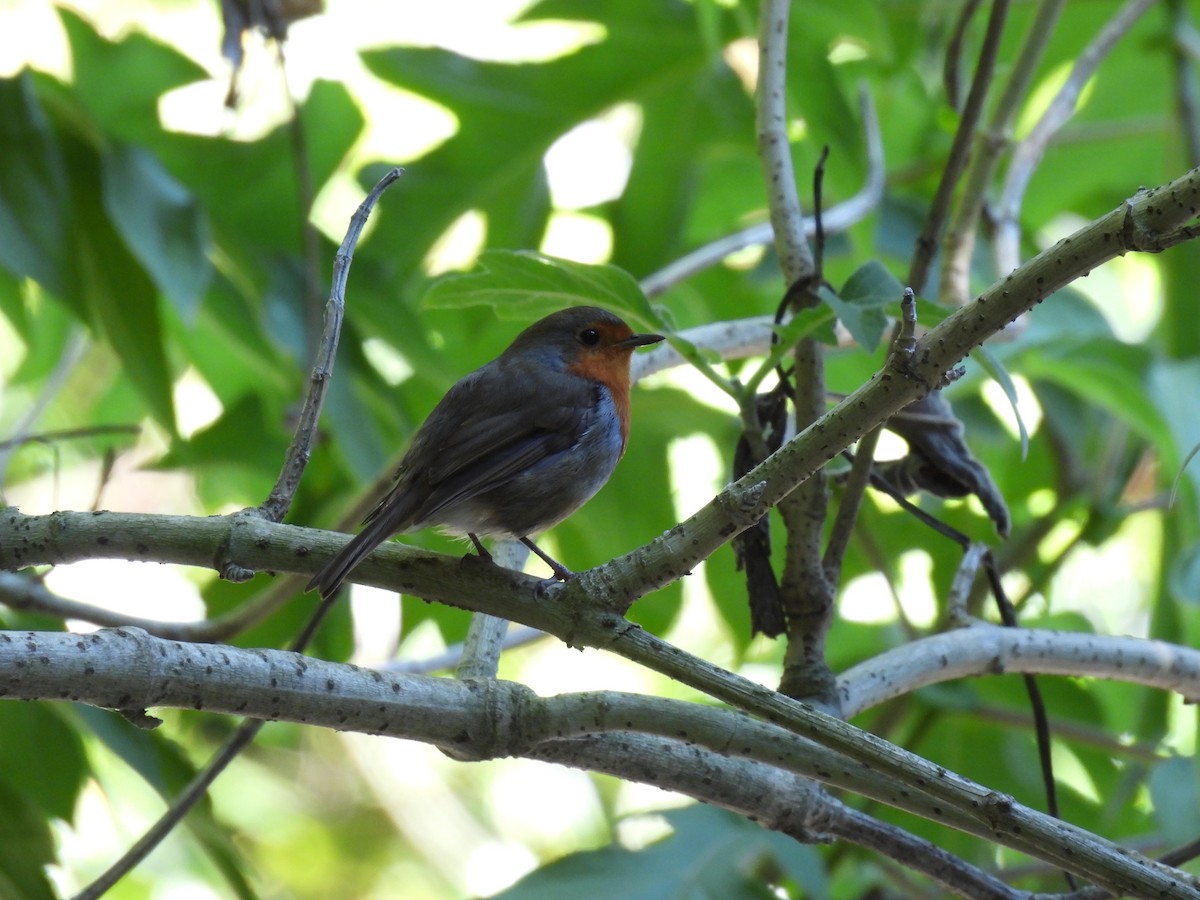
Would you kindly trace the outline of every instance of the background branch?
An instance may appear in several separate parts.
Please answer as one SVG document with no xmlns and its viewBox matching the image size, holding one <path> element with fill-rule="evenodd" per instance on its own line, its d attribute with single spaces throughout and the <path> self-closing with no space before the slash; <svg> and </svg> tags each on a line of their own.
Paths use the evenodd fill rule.
<svg viewBox="0 0 1200 900">
<path fill-rule="evenodd" d="M 1070 74 L 1043 114 L 1024 139 L 1014 149 L 1001 193 L 994 210 L 995 224 L 994 250 L 998 272 L 1009 272 L 1020 264 L 1020 232 L 1018 218 L 1027 188 L 1050 142 L 1073 114 L 1080 94 L 1102 61 L 1156 0 L 1128 0 L 1077 58 Z"/>
<path fill-rule="evenodd" d="M 787 285 L 814 271 L 814 258 L 806 238 L 803 223 L 804 219 L 799 203 L 787 129 L 786 90 L 787 57 L 790 2 L 786 0 L 765 0 L 762 7 L 759 31 L 759 74 L 755 102 L 757 138 L 776 248 Z"/>
<path fill-rule="evenodd" d="M 966 166 L 975 137 L 975 130 L 982 114 L 995 66 L 997 54 L 1008 12 L 1009 0 L 993 0 L 984 38 L 966 101 L 961 110 L 959 123 L 921 234 L 916 243 L 906 283 L 918 295 L 924 291 L 938 240 L 950 210 L 953 197 L 961 176 Z"/>
<path fill-rule="evenodd" d="M 1042 0 L 1028 30 L 1019 56 L 1008 77 L 1004 90 L 989 116 L 987 126 L 977 135 L 960 194 L 942 243 L 942 264 L 939 282 L 939 303 L 961 307 L 970 296 L 970 265 L 980 221 L 987 199 L 987 193 L 1002 154 L 1010 145 L 1014 122 L 1061 14 L 1065 0 Z"/>
<path fill-rule="evenodd" d="M 861 189 L 849 199 L 832 206 L 822 214 L 822 223 L 826 233 L 833 234 L 848 230 L 878 208 L 884 196 L 885 172 L 884 148 L 875 106 L 867 87 L 859 88 L 859 105 L 866 149 L 867 177 Z M 776 240 L 773 224 L 769 221 L 744 228 L 705 244 L 642 279 L 640 285 L 647 297 L 654 298 L 698 274 L 719 264 L 732 254 L 749 247 L 771 244 Z M 816 216 L 802 216 L 802 226 L 805 242 L 816 232 Z M 635 360 L 644 358 L 647 354 L 638 354 Z"/>
</svg>

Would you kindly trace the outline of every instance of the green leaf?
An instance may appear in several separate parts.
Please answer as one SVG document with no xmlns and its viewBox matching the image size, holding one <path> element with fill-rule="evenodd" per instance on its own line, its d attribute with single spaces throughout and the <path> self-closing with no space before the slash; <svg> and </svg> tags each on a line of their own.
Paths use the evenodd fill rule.
<svg viewBox="0 0 1200 900">
<path fill-rule="evenodd" d="M 143 33 L 131 31 L 116 42 L 101 37 L 90 23 L 69 10 L 59 7 L 58 12 L 69 40 L 75 77 L 72 83 L 75 93 L 98 124 L 107 132 L 127 141 L 142 144 L 161 142 L 165 133 L 159 121 L 158 100 L 163 94 L 177 87 L 208 79 L 210 75 L 205 69 L 177 50 L 156 41 Z"/>
<path fill-rule="evenodd" d="M 0 735 L 20 736 L 19 739 L 0 740 L 0 771 L 51 816 L 65 820 L 73 816 L 77 799 L 88 771 L 80 734 L 65 723 L 58 707 L 35 704 L 8 703 L 0 704 Z"/>
<path fill-rule="evenodd" d="M 1015 385 L 1003 364 L 995 354 L 986 346 L 981 345 L 971 352 L 972 357 L 1002 389 L 1010 404 L 1018 426 L 1021 448 L 1021 460 L 1028 459 L 1029 437 L 1027 429 L 1020 412 Z"/>
<path fill-rule="evenodd" d="M 75 708 L 90 730 L 115 754 L 140 776 L 169 803 L 180 793 L 195 776 L 197 771 L 178 745 L 156 733 L 137 728 L 112 711 L 79 705 Z M 214 817 L 210 798 L 206 794 L 196 804 L 185 821 L 238 897 L 249 898 L 256 896 L 245 876 L 246 864 L 227 831 Z"/>
<path fill-rule="evenodd" d="M 276 428 L 266 429 L 261 424 L 272 420 L 263 407 L 262 398 L 256 394 L 248 394 L 226 408 L 215 421 L 199 430 L 188 439 L 176 442 L 171 451 L 156 463 L 156 468 L 187 468 L 196 473 L 212 466 L 235 466 L 257 471 L 270 471 L 277 466 L 287 443 L 280 444 L 281 436 Z M 246 427 L 249 422 L 256 423 L 256 440 L 248 447 L 246 439 Z"/>
<path fill-rule="evenodd" d="M 145 270 L 132 256 L 101 205 L 101 161 L 91 149 L 74 141 L 67 146 L 75 198 L 75 220 L 73 252 L 77 269 L 77 287 L 92 320 L 120 357 L 125 372 L 137 388 L 154 417 L 170 432 L 174 432 L 175 424 L 171 376 L 167 361 L 157 293 Z"/>
<path fill-rule="evenodd" d="M 862 306 L 845 301 L 832 291 L 824 287 L 819 290 L 820 297 L 830 308 L 858 345 L 868 352 L 872 352 L 878 347 L 887 324 L 887 317 L 879 307 Z"/>
<path fill-rule="evenodd" d="M 1177 495 L 1183 483 L 1191 483 L 1194 496 L 1200 496 L 1200 466 L 1196 465 L 1194 457 L 1200 444 L 1200 418 L 1196 414 L 1196 399 L 1200 394 L 1200 359 L 1192 357 L 1181 359 L 1159 359 L 1150 367 L 1147 396 L 1154 407 L 1159 410 L 1173 437 L 1174 453 L 1165 454 L 1166 459 L 1179 458 L 1179 462 L 1170 461 L 1167 477 L 1173 477 L 1172 497 Z"/>
<path fill-rule="evenodd" d="M 1150 775 L 1149 782 L 1150 793 L 1154 804 L 1155 817 L 1164 836 L 1169 842 L 1176 843 L 1192 840 L 1200 828 L 1200 808 L 1196 803 L 1196 798 L 1200 793 L 1200 778 L 1197 773 L 1195 760 L 1175 756 L 1156 765 Z"/>
<path fill-rule="evenodd" d="M 832 327 L 836 318 L 831 307 L 823 306 L 802 310 L 786 323 L 775 328 L 779 340 L 772 352 L 771 359 L 781 352 L 783 356 L 800 340 L 809 336 L 815 336 L 823 342 L 831 343 L 837 340 Z"/>
<path fill-rule="evenodd" d="M 156 293 L 143 268 L 133 259 L 100 202 L 103 162 L 93 147 L 70 132 L 58 137 L 41 112 L 27 81 L 6 81 L 0 89 L 0 111 L 11 114 L 0 127 L 16 128 L 36 151 L 46 155 L 39 163 L 9 151 L 10 141 L 0 141 L 0 217 L 0 245 L 9 237 L 14 241 L 11 258 L 0 249 L 0 260 L 18 275 L 33 277 L 50 290 L 81 320 L 106 337 L 119 356 L 131 381 L 137 386 L 152 414 L 171 431 L 175 427 L 172 396 Z M 10 163 L 13 177 L 40 185 L 40 189 L 5 183 Z M 12 216 L 21 216 L 22 226 L 11 225 Z"/>
<path fill-rule="evenodd" d="M 698 201 L 696 186 L 707 168 L 731 153 L 730 132 L 744 138 L 737 156 L 755 163 L 753 111 L 736 76 L 725 66 L 715 66 L 701 55 L 688 63 L 677 67 L 642 99 L 642 125 L 628 181 L 611 214 L 614 226 L 613 261 L 643 276 L 684 251 L 685 226 Z M 749 214 L 760 201 L 760 170 L 757 165 L 748 168 L 756 180 L 736 199 Z M 721 204 L 724 220 L 702 239 L 713 239 L 729 231 L 729 204 Z"/>
<path fill-rule="evenodd" d="M 51 900 L 56 896 L 46 876 L 44 867 L 55 862 L 53 838 L 48 821 L 38 808 L 8 780 L 6 774 L 0 776 L 0 896 L 25 900 Z"/>
<path fill-rule="evenodd" d="M 664 814 L 675 834 L 639 851 L 630 851 L 616 846 L 570 855 L 532 873 L 509 890 L 497 895 L 498 900 L 553 900 L 569 896 L 613 896 L 628 900 L 719 900 L 765 900 L 776 896 L 768 885 L 783 872 L 807 889 L 805 895 L 816 900 L 829 896 L 822 864 L 815 850 L 726 812 L 708 806 L 694 806 Z"/>
<path fill-rule="evenodd" d="M 755 390 L 762 381 L 783 359 L 791 354 L 797 342 L 811 335 L 824 343 L 831 344 L 837 342 L 833 327 L 836 318 L 830 305 L 823 304 L 818 307 L 801 310 L 787 322 L 774 328 L 778 339 L 768 355 L 750 378 L 746 382 L 747 389 Z"/>
<path fill-rule="evenodd" d="M 847 302 L 863 306 L 882 306 L 893 303 L 898 310 L 904 294 L 904 285 L 879 260 L 870 259 L 852 273 L 839 293 L 840 298 Z"/>
<path fill-rule="evenodd" d="M 1152 403 L 1148 402 L 1145 378 L 1149 357 L 1146 349 L 1108 340 L 1087 339 L 1080 341 L 1061 339 L 1054 344 L 1037 347 L 1019 356 L 1020 372 L 1028 378 L 1049 381 L 1085 400 L 1100 406 L 1124 421 L 1158 448 L 1169 465 L 1175 466 L 1179 457 L 1167 423 Z"/>
<path fill-rule="evenodd" d="M 852 274 L 838 294 L 823 288 L 820 294 L 857 343 L 868 352 L 873 352 L 878 346 L 889 321 L 887 306 L 893 306 L 898 310 L 904 287 L 878 260 L 868 260 Z"/>
<path fill-rule="evenodd" d="M 207 220 L 192 195 L 164 169 L 159 161 L 147 151 L 126 145 L 120 145 L 102 158 L 102 179 L 104 206 L 115 227 L 130 250 L 146 270 L 164 296 L 172 302 L 185 322 L 194 322 L 200 300 L 212 280 L 213 268 L 207 256 L 211 240 Z"/>
<path fill-rule="evenodd" d="M 1179 551 L 1169 564 L 1167 584 L 1171 595 L 1180 602 L 1194 605 L 1200 602 L 1200 542 Z"/>
<path fill-rule="evenodd" d="M 0 264 L 18 277 L 30 277 L 54 293 L 62 295 L 68 269 L 66 226 L 68 195 L 67 172 L 60 148 L 34 93 L 30 76 L 26 73 L 15 79 L 0 79 Z"/>
<path fill-rule="evenodd" d="M 501 319 L 524 319 L 537 318 L 564 308 L 581 305 L 599 305 L 625 317 L 640 327 L 660 327 L 660 321 L 634 278 L 622 269 L 609 265 L 591 265 L 560 259 L 529 251 L 488 250 L 481 255 L 475 272 L 443 276 L 430 287 L 424 298 L 425 306 L 437 309 L 452 309 L 481 305 L 491 306 Z"/>
<path fill-rule="evenodd" d="M 688 79 L 701 77 L 724 64 L 706 54 L 697 36 L 694 14 L 687 4 L 616 0 L 602 5 L 574 2 L 541 3 L 533 10 L 537 17 L 603 22 L 604 40 L 546 62 L 517 64 L 479 61 L 438 49 L 396 47 L 362 53 L 363 62 L 377 76 L 453 110 L 460 127 L 453 137 L 411 166 L 397 189 L 406 209 L 423 211 L 376 233 L 365 251 L 387 261 L 405 278 L 419 278 L 419 262 L 452 222 L 468 210 L 487 210 L 490 223 L 497 215 L 526 217 L 541 201 L 544 155 L 555 140 L 577 125 L 627 103 L 645 103 L 657 111 L 659 97 L 687 89 Z M 667 172 L 671 183 L 662 191 L 671 208 L 662 210 L 654 202 L 660 195 L 650 172 L 642 180 L 637 159 L 629 182 L 646 186 L 647 204 L 629 212 L 639 224 L 638 236 L 668 247 L 681 223 L 673 211 L 686 196 L 688 165 L 679 163 L 680 148 L 692 149 L 675 134 L 675 169 L 649 168 Z M 628 259 L 621 252 L 628 245 L 623 234 L 614 236 L 615 258 L 633 268 L 644 258 Z M 498 207 L 496 199 L 522 197 L 518 206 Z M 748 102 L 744 101 L 745 136 L 751 136 Z M 721 132 L 728 119 L 714 115 L 713 129 Z M 654 135 L 660 134 L 657 121 L 644 126 Z"/>
</svg>

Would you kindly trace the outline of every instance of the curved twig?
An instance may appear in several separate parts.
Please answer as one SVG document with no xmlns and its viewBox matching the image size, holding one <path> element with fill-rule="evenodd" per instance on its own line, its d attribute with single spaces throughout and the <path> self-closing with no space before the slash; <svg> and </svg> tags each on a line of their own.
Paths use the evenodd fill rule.
<svg viewBox="0 0 1200 900">
<path fill-rule="evenodd" d="M 1018 216 L 1028 185 L 1050 142 L 1072 115 L 1081 92 L 1102 61 L 1118 42 L 1156 0 L 1128 0 L 1077 58 L 1068 78 L 1031 131 L 1015 148 L 1002 191 L 994 210 L 996 225 L 994 244 L 997 271 L 1001 273 L 1012 271 L 1020 264 L 1020 233 Z"/>
<path fill-rule="evenodd" d="M 336 255 L 330 296 L 326 306 L 325 323 L 316 358 L 293 440 L 288 448 L 280 475 L 270 494 L 259 508 L 263 516 L 274 522 L 281 521 L 289 508 L 310 455 L 329 379 L 332 373 L 344 312 L 345 285 L 357 241 L 371 211 L 382 193 L 404 173 L 401 168 L 392 168 L 371 190 L 352 216 L 350 226 Z"/>
</svg>

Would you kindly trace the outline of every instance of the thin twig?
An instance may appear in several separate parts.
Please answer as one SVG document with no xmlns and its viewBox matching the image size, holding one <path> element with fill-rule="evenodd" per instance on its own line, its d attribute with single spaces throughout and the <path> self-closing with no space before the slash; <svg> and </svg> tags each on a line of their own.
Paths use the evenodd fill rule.
<svg viewBox="0 0 1200 900">
<path fill-rule="evenodd" d="M 417 659 L 404 659 L 390 661 L 381 667 L 383 671 L 413 674 L 424 674 L 455 669 L 464 655 L 466 643 L 458 643 L 448 647 L 443 653 Z M 522 647 L 540 641 L 546 640 L 549 636 L 546 632 L 527 626 L 520 625 L 508 629 L 501 643 L 501 651 Z"/>
<path fill-rule="evenodd" d="M 876 427 L 858 442 L 849 476 L 844 485 L 840 501 L 825 548 L 823 563 L 826 579 L 834 585 L 840 582 L 843 558 L 854 530 L 863 497 L 870 480 L 870 475 L 874 462 L 875 451 L 881 429 Z"/>
<path fill-rule="evenodd" d="M 493 679 L 497 677 L 499 660 L 509 624 L 508 620 L 483 613 L 473 613 L 461 657 L 456 666 L 455 677 L 462 679 Z M 529 549 L 517 540 L 501 540 L 496 543 L 492 550 L 494 560 L 498 566 L 521 572 L 530 554 Z"/>
<path fill-rule="evenodd" d="M 0 450 L 19 447 L 28 443 L 36 443 L 49 444 L 61 441 L 119 434 L 128 435 L 138 435 L 142 429 L 137 424 L 114 424 L 112 425 L 99 425 L 26 434 L 6 440 L 0 441 Z"/>
<path fill-rule="evenodd" d="M 921 872 L 958 896 L 981 900 L 1019 900 L 1028 896 L 1025 892 L 1011 887 L 996 877 L 922 838 L 875 818 L 867 813 L 843 805 L 831 819 L 829 830 L 835 837 L 872 850 L 910 869 Z"/>
<path fill-rule="evenodd" d="M 0 603 L 14 610 L 32 612 L 57 618 L 78 620 L 105 627 L 141 627 L 153 633 L 169 623 L 116 612 L 102 607 L 61 597 L 48 589 L 40 579 L 7 572 L 0 572 Z"/>
<path fill-rule="evenodd" d="M 987 192 L 1002 153 L 1010 144 L 1013 123 L 1051 37 L 1066 0 L 1042 0 L 1027 33 L 1020 53 L 999 100 L 990 115 L 986 128 L 979 134 L 964 180 L 964 186 L 943 240 L 941 276 L 939 280 L 939 301 L 945 305 L 963 305 L 970 296 L 970 266 L 980 219 L 987 200 Z"/>
<path fill-rule="evenodd" d="M 349 229 L 336 255 L 330 296 L 326 306 L 325 325 L 293 441 L 288 448 L 280 475 L 271 493 L 259 509 L 263 516 L 274 522 L 281 521 L 288 510 L 308 461 L 317 430 L 320 413 L 333 369 L 344 311 L 345 286 L 355 247 L 369 214 L 382 193 L 404 173 L 401 168 L 392 168 L 372 189 L 353 215 Z"/>
<path fill-rule="evenodd" d="M 206 765 L 171 803 L 160 818 L 110 867 L 76 896 L 73 900 L 96 900 L 139 864 L 173 831 L 204 796 L 216 779 L 244 749 L 251 744 L 267 720 L 258 718 L 246 718 L 242 722 Z M 321 623 L 336 599 L 336 595 L 321 601 L 301 632 L 288 649 L 295 653 L 301 653 L 311 641 Z"/>
<path fill-rule="evenodd" d="M 907 282 L 917 294 L 921 293 L 924 289 L 942 228 L 948 214 L 954 193 L 966 164 L 974 138 L 975 130 L 982 113 L 1007 15 L 1009 0 L 993 0 L 985 35 L 967 99 L 962 109 L 959 124 L 923 230 L 917 240 Z"/>
<path fill-rule="evenodd" d="M 959 110 L 961 101 L 962 81 L 962 60 L 965 41 L 968 28 L 983 0 L 967 0 L 962 6 L 955 21 L 951 36 L 947 43 L 946 56 L 943 66 L 943 88 L 946 94 L 947 102 L 952 109 Z"/>
</svg>

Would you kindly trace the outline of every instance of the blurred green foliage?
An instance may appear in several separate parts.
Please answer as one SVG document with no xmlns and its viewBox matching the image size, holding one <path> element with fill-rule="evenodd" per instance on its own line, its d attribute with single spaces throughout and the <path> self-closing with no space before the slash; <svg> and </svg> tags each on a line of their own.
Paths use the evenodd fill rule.
<svg viewBox="0 0 1200 900">
<path fill-rule="evenodd" d="M 773 312 L 784 289 L 773 254 L 698 274 L 647 305 L 633 281 L 766 213 L 755 146 L 753 98 L 735 63 L 755 33 L 756 5 L 708 0 L 544 0 L 524 20 L 599 23 L 603 36 L 568 53 L 532 63 L 487 62 L 436 47 L 390 46 L 361 55 L 375 79 L 441 104 L 458 122 L 453 135 L 416 160 L 363 160 L 352 151 L 374 113 L 343 84 L 317 80 L 296 107 L 315 191 L 350 177 L 365 190 L 388 165 L 408 167 L 376 212 L 349 276 L 346 324 L 320 441 L 288 521 L 329 528 L 395 457 L 412 431 L 453 380 L 499 353 L 520 326 L 564 298 L 606 303 L 635 319 L 685 327 Z M 336 245 L 321 235 L 315 260 L 304 257 L 295 137 L 285 123 L 252 140 L 166 130 L 158 108 L 163 95 L 211 76 L 179 50 L 135 30 L 112 39 L 101 23 L 59 8 L 74 74 L 68 81 L 31 69 L 0 81 L 0 429 L 3 439 L 40 403 L 35 431 L 140 423 L 153 467 L 188 473 L 204 513 L 261 503 L 280 468 L 320 318 L 305 272 L 327 272 Z M 1011 585 L 1029 624 L 1094 630 L 1112 608 L 1129 629 L 1189 645 L 1200 641 L 1196 462 L 1173 509 L 1154 505 L 1200 438 L 1200 348 L 1195 247 L 1183 246 L 1095 286 L 1083 281 L 1039 306 L 1017 338 L 991 347 L 992 357 L 1037 398 L 1027 459 L 977 365 L 950 393 L 974 451 L 989 468 L 1013 513 L 1014 535 L 998 553 L 1022 574 Z M 838 310 L 864 345 L 880 340 L 884 293 L 903 275 L 958 120 L 945 103 L 939 72 L 958 3 L 841 1 L 798 5 L 793 15 L 788 100 L 802 182 L 829 144 L 825 198 L 833 204 L 858 191 L 867 170 L 855 91 L 863 83 L 879 108 L 889 185 L 880 208 L 827 246 L 826 277 L 844 288 Z M 388 878 L 407 872 L 415 897 L 464 893 L 464 884 L 410 845 L 362 776 L 343 775 L 332 798 L 320 773 L 346 765 L 342 748 L 291 727 L 272 729 L 231 778 L 261 778 L 290 796 L 288 825 L 277 838 L 259 832 L 246 810 L 201 808 L 192 831 L 203 854 L 176 849 L 172 858 L 228 896 L 388 896 Z M 157 792 L 177 790 L 228 726 L 181 715 L 149 734 L 104 711 L 0 703 L 0 897 L 48 898 L 57 845 L 50 822 L 71 819 L 90 780 L 120 760 Z M 1188 167 L 1176 104 L 1170 16 L 1155 9 L 1120 43 L 1088 87 L 1082 107 L 1036 171 L 1021 216 L 1026 253 L 1077 221 L 1106 212 L 1142 185 L 1162 184 Z M 1196 776 L 1192 720 L 1160 693 L 1127 685 L 1042 679 L 1058 738 L 1065 818 L 1118 840 L 1137 837 L 1157 846 L 1194 834 Z M 760 897 L 769 883 L 793 896 L 853 897 L 892 884 L 887 869 L 861 865 L 866 854 L 843 846 L 809 850 L 710 809 L 670 814 L 674 836 L 639 852 L 592 845 L 535 873 L 508 896 L 549 897 L 580 889 L 626 897 Z M 734 407 L 717 408 L 682 381 L 663 380 L 635 395 L 632 449 L 606 490 L 551 536 L 559 558 L 582 569 L 645 543 L 678 520 L 668 486 L 695 475 L 672 450 L 679 438 L 706 435 L 727 470 L 738 431 Z M 930 687 L 863 715 L 856 723 L 1034 806 L 1042 804 L 1024 694 L 1014 679 Z M 493 251 L 539 250 L 555 211 L 544 159 L 555 140 L 619 106 L 638 111 L 628 182 L 619 197 L 583 211 L 612 230 L 611 268 L 598 270 Z M 744 586 L 725 547 L 694 577 L 713 603 L 688 606 L 677 584 L 635 606 L 633 618 L 658 634 L 687 633 L 731 664 L 778 666 L 782 648 L 749 638 Z M 846 562 L 845 583 L 874 572 L 913 588 L 904 560 L 927 560 L 926 592 L 944 599 L 960 553 L 885 501 L 868 499 Z M 1037 74 L 1028 119 L 1118 2 L 1068 3 Z M 6 492 L 130 448 L 128 437 L 97 434 L 47 452 L 14 452 L 1 481 Z M 1110 553 L 1118 540 L 1136 547 L 1138 594 L 1091 593 L 1071 583 L 1074 553 Z M 473 211 L 486 223 L 481 270 L 434 283 L 426 261 L 451 225 Z M 837 620 L 829 644 L 836 671 L 905 640 L 902 619 Z M 190 372 L 220 400 L 220 415 L 195 433 L 181 434 L 174 387 Z M 871 807 L 951 852 L 990 866 L 995 848 L 905 815 Z M 830 351 L 829 389 L 848 393 L 878 367 L 883 349 Z M 403 627 L 461 640 L 468 619 L 460 611 L 406 600 Z M 283 646 L 312 607 L 299 599 L 237 643 Z M 207 580 L 202 597 L 214 616 L 247 602 L 273 582 L 264 576 L 242 586 Z M 995 538 L 974 504 L 925 501 L 929 509 L 980 541 Z M 457 796 L 486 833 L 503 836 L 504 822 L 481 810 L 481 782 L 464 775 Z M 1002 50 L 999 77 L 1010 69 L 1036 4 L 1015 4 Z M 341 608 L 316 652 L 343 660 L 351 653 L 351 613 Z M 155 868 L 118 885 L 114 897 L 149 897 Z M 49 628 L 45 618 L 1 610 L 4 628 Z M 979 252 L 971 280 L 977 290 L 999 275 Z M 434 533 L 405 539 L 453 554 L 462 549 Z M 380 347 L 407 366 L 400 383 L 379 359 Z M 1032 875 L 1024 887 L 1058 890 L 1054 876 Z M 1131 343 L 1125 317 L 1144 323 L 1145 338 Z M 61 495 L 62 507 L 86 507 L 92 496 Z M 297 870 L 279 859 L 320 860 Z M 967 30 L 968 60 L 981 35 Z M 708 620 L 679 622 L 682 608 Z"/>
</svg>

